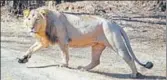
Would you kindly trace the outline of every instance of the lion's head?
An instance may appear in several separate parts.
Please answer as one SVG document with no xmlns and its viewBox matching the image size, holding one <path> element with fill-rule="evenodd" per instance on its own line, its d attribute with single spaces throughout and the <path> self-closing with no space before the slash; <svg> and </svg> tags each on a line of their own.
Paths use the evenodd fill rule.
<svg viewBox="0 0 167 80">
<path fill-rule="evenodd" d="M 47 37 L 47 39 L 53 43 L 57 42 L 57 39 L 56 32 L 57 34 L 56 30 L 56 26 L 55 28 L 51 21 L 53 20 L 49 19 L 49 18 L 53 17 L 52 16 L 53 15 L 48 13 L 51 12 L 47 9 L 43 8 L 39 8 L 37 9 L 29 11 L 31 12 L 25 11 L 24 18 L 25 16 L 25 25 L 29 28 L 29 32 L 33 33 L 34 34 L 36 35 L 34 36 Z M 51 16 L 52 17 L 49 17 L 47 16 Z"/>
<path fill-rule="evenodd" d="M 45 33 L 46 29 L 45 31 L 47 23 L 46 16 L 47 12 L 43 9 L 39 10 L 35 9 L 37 10 L 31 10 L 29 13 L 27 10 L 27 14 L 26 12 L 24 16 L 25 16 L 25 25 L 29 28 L 29 32 L 36 34 L 38 34 Z"/>
</svg>

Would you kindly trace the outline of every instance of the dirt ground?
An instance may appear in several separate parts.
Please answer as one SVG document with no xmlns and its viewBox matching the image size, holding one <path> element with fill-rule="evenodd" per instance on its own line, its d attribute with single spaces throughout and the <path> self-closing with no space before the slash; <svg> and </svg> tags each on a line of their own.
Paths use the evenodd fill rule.
<svg viewBox="0 0 167 80">
<path fill-rule="evenodd" d="M 91 47 L 81 48 L 70 48 L 69 53 L 70 51 L 70 60 L 69 65 L 71 68 L 58 67 L 58 64 L 61 62 L 60 51 L 59 47 L 57 45 L 42 49 L 32 56 L 28 63 L 24 64 L 19 64 L 16 58 L 22 56 L 27 49 L 35 42 L 35 39 L 31 37 L 27 31 L 27 28 L 23 26 L 23 18 L 16 19 L 12 16 L 9 16 L 6 8 L 2 7 L 1 10 L 1 80 L 125 80 L 123 79 L 130 80 L 135 80 L 130 77 L 131 70 L 121 57 L 114 53 L 110 48 L 106 48 L 103 53 L 101 57 L 101 64 L 96 67 L 90 71 L 86 71 L 76 70 L 77 66 L 82 65 L 86 65 L 90 62 L 91 58 Z M 129 8 L 125 9 L 120 8 L 120 11 L 112 6 L 112 12 L 107 12 L 98 15 L 115 22 L 122 26 L 127 33 L 130 39 L 131 45 L 135 54 L 139 60 L 144 62 L 149 61 L 154 62 L 154 67 L 151 69 L 146 69 L 137 64 L 137 68 L 139 72 L 143 74 L 139 79 L 152 80 L 161 80 L 166 79 L 166 47 L 165 42 L 166 34 L 165 36 L 166 26 L 166 18 L 165 13 L 161 12 L 147 11 L 141 10 L 135 7 L 133 10 L 130 10 L 134 13 L 128 13 Z M 85 4 L 89 7 L 92 2 L 77 2 L 73 5 L 80 5 Z M 57 6 L 66 5 L 65 3 Z M 135 10 L 134 9 L 138 9 L 138 12 Z M 85 10 L 79 9 L 80 10 L 84 11 Z M 78 11 L 75 8 L 73 9 Z M 56 8 L 59 9 L 61 8 Z M 87 11 L 90 12 L 92 11 Z"/>
</svg>

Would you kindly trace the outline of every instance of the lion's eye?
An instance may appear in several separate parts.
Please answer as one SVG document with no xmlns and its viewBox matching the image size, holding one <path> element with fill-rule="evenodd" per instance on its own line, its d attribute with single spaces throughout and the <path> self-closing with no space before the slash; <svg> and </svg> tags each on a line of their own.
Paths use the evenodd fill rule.
<svg viewBox="0 0 167 80">
<path fill-rule="evenodd" d="M 41 19 L 36 19 L 38 21 Z"/>
</svg>

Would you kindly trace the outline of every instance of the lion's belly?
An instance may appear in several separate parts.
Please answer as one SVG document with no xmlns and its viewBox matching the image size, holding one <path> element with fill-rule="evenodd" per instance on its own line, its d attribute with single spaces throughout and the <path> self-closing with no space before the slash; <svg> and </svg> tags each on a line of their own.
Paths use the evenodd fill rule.
<svg viewBox="0 0 167 80">
<path fill-rule="evenodd" d="M 97 43 L 95 40 L 96 39 L 90 38 L 85 38 L 83 39 L 73 39 L 69 42 L 69 46 L 72 47 L 84 47 L 91 46 Z"/>
<path fill-rule="evenodd" d="M 85 47 L 92 46 L 98 43 L 99 44 L 103 44 L 107 46 L 108 46 L 109 43 L 108 42 L 103 34 L 100 35 L 96 36 L 98 35 L 94 36 L 86 36 L 88 35 L 84 36 L 75 38 L 71 38 L 71 42 L 70 40 L 69 45 L 71 47 Z"/>
</svg>

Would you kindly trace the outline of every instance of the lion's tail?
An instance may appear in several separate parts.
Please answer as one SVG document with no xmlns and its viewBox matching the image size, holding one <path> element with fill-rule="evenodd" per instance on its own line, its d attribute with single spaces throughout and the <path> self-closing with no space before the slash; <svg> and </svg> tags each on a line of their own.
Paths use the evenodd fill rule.
<svg viewBox="0 0 167 80">
<path fill-rule="evenodd" d="M 121 36 L 122 34 L 123 38 L 125 41 L 126 46 L 129 51 L 129 55 L 130 54 L 132 58 L 134 58 L 135 61 L 142 66 L 144 66 L 146 68 L 151 69 L 153 67 L 153 63 L 148 61 L 146 64 L 140 62 L 136 57 L 133 52 L 132 48 L 131 48 L 129 40 L 127 35 L 123 29 L 121 28 L 120 27 Z"/>
</svg>

